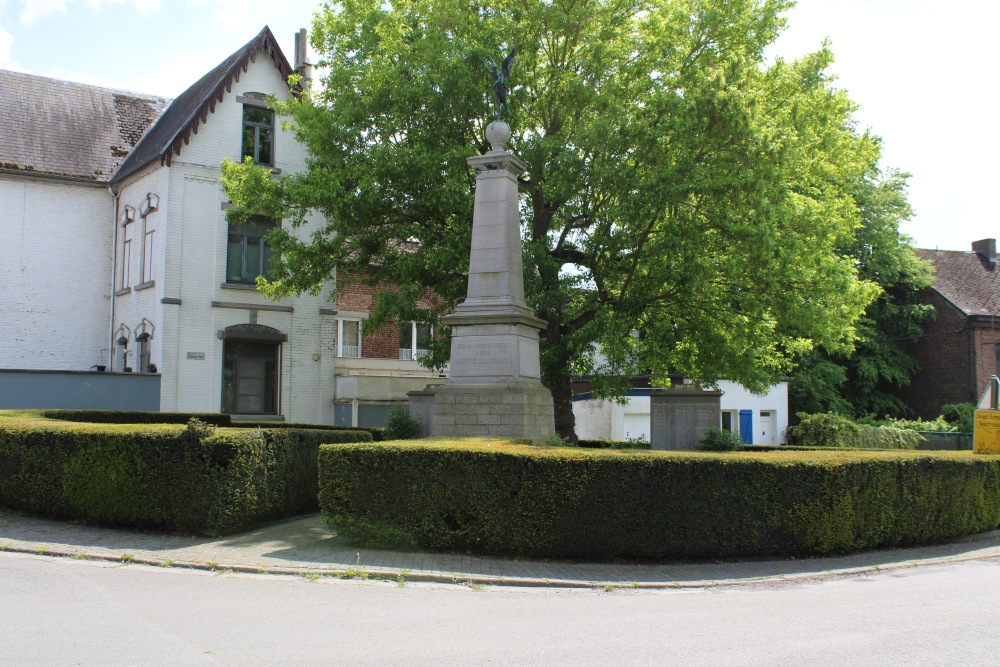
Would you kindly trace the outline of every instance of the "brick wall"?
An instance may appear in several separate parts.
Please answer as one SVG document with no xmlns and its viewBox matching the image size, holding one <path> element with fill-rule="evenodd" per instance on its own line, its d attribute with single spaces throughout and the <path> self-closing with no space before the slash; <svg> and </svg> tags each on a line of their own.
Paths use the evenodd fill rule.
<svg viewBox="0 0 1000 667">
<path fill-rule="evenodd" d="M 374 306 L 374 291 L 372 287 L 361 282 L 356 274 L 342 273 L 337 275 L 340 283 L 337 295 L 337 309 L 341 312 L 353 312 L 370 313 Z M 362 343 L 362 358 L 399 359 L 400 329 L 399 324 L 394 320 L 378 330 L 364 337 Z M 433 294 L 429 293 L 420 302 L 430 308 Z"/>
<path fill-rule="evenodd" d="M 973 330 L 967 317 L 935 291 L 927 291 L 926 302 L 934 306 L 938 317 L 927 324 L 923 336 L 909 345 L 907 351 L 919 361 L 921 368 L 910 385 L 901 392 L 902 397 L 918 417 L 931 420 L 938 416 L 942 405 L 963 402 L 973 402 L 978 399 L 977 390 L 980 375 L 987 370 L 978 368 L 984 356 L 988 356 L 989 374 L 993 372 L 994 361 L 993 350 L 990 355 L 976 355 L 977 345 L 981 345 L 983 332 Z"/>
</svg>

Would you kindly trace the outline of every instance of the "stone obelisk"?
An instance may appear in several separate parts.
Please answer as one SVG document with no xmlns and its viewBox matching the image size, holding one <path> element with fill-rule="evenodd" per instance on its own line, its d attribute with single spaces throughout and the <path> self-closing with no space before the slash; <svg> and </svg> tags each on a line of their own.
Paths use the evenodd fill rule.
<svg viewBox="0 0 1000 667">
<path fill-rule="evenodd" d="M 517 177 L 527 166 L 503 147 L 512 135 L 506 122 L 496 120 L 487 127 L 486 136 L 493 149 L 485 154 L 468 158 L 468 164 L 477 170 L 467 297 L 444 321 L 452 330 L 450 373 L 448 382 L 434 391 L 431 425 L 431 435 L 462 436 L 493 435 L 544 440 L 554 434 L 553 402 L 550 392 L 540 383 L 539 332 L 545 325 L 524 302 L 524 292 Z"/>
</svg>

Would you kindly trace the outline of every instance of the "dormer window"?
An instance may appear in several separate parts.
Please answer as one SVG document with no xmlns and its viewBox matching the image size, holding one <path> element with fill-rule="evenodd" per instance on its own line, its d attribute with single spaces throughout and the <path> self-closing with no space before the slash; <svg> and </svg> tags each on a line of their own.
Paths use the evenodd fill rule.
<svg viewBox="0 0 1000 667">
<path fill-rule="evenodd" d="M 248 104 L 244 104 L 243 111 L 242 158 L 251 157 L 255 164 L 273 166 L 273 141 L 274 115 L 272 110 L 258 106 Z"/>
</svg>

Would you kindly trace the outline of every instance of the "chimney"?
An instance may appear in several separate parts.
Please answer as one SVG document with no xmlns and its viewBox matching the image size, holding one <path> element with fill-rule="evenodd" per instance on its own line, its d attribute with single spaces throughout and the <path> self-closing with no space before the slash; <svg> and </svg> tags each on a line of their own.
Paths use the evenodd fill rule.
<svg viewBox="0 0 1000 667">
<path fill-rule="evenodd" d="M 306 29 L 302 27 L 295 35 L 294 71 L 302 77 L 301 87 L 303 91 L 307 91 L 311 88 L 312 74 L 312 66 L 307 60 L 307 50 L 308 38 Z"/>
<path fill-rule="evenodd" d="M 986 260 L 990 263 L 991 267 L 995 267 L 997 263 L 996 240 L 992 238 L 988 238 L 973 242 L 972 247 L 973 252 L 977 253 L 980 257 Z"/>
</svg>

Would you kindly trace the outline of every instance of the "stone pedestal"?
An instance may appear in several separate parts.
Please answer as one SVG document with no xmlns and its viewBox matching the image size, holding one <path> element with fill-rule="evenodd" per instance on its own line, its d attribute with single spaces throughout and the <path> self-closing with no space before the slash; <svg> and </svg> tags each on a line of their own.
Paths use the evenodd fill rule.
<svg viewBox="0 0 1000 667">
<path fill-rule="evenodd" d="M 545 325 L 525 303 L 519 221 L 517 176 L 527 167 L 517 158 L 501 149 L 509 134 L 507 125 L 496 121 L 486 133 L 495 148 L 485 155 L 470 157 L 467 162 L 477 170 L 477 177 L 467 298 L 443 321 L 452 328 L 450 375 L 448 382 L 435 390 L 429 432 L 434 435 L 451 436 L 490 435 L 545 439 L 554 434 L 553 404 L 550 392 L 540 383 L 539 332 Z"/>
</svg>

